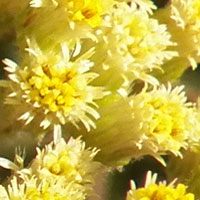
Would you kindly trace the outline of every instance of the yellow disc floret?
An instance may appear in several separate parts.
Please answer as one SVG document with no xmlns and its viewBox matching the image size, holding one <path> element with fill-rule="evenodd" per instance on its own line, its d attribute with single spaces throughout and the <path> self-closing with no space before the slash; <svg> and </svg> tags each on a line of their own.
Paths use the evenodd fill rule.
<svg viewBox="0 0 200 200">
<path fill-rule="evenodd" d="M 134 182 L 131 182 L 131 189 L 128 193 L 127 198 L 126 200 L 194 200 L 195 198 L 194 194 L 190 193 L 187 193 L 186 190 L 187 187 L 183 184 L 179 184 L 175 187 L 172 183 L 168 185 L 167 186 L 165 182 L 162 182 L 158 184 L 155 183 L 157 175 L 158 174 L 154 174 L 151 178 L 151 173 L 150 170 L 147 174 L 146 182 L 144 187 L 136 189 L 135 186 Z"/>
<path fill-rule="evenodd" d="M 178 134 L 179 133 L 183 132 L 185 128 L 184 122 L 186 117 L 186 113 L 182 108 L 181 106 L 172 102 L 168 102 L 167 100 L 160 98 L 148 102 L 148 106 L 149 106 L 154 109 L 154 113 L 155 112 L 150 125 L 150 134 L 161 134 L 165 133 L 167 137 L 176 137 Z"/>
<path fill-rule="evenodd" d="M 73 71 L 73 69 L 68 69 L 64 66 L 60 68 L 54 65 L 55 66 L 41 66 L 37 69 L 36 73 L 32 72 L 33 74 L 28 77 L 27 78 L 27 83 L 29 84 L 30 90 L 30 96 L 29 94 L 30 99 L 46 106 L 46 108 L 53 112 L 57 111 L 62 110 L 66 112 L 70 111 L 76 98 L 80 98 L 80 95 L 77 94 L 77 86 L 76 81 L 74 81 L 75 76 L 76 78 L 76 72 Z M 41 74 L 38 73 L 40 70 Z"/>
<path fill-rule="evenodd" d="M 99 25 L 101 21 L 101 16 L 103 9 L 103 8 L 101 5 L 101 1 L 99 0 L 81 0 L 77 1 L 75 0 L 71 0 L 73 1 L 69 1 L 69 5 L 71 5 L 74 11 L 72 19 L 76 21 L 86 21 L 90 26 L 95 27 Z"/>
<path fill-rule="evenodd" d="M 36 0 L 32 0 L 30 4 L 31 4 L 32 7 L 52 7 L 53 4 L 55 8 L 63 8 L 65 12 L 66 19 L 70 22 L 81 22 L 89 24 L 93 28 L 100 25 L 103 12 L 104 12 L 104 5 L 109 3 L 106 3 L 99 0 L 69 0 L 65 1 L 65 0 L 58 1 L 56 0 L 52 1 Z"/>
<path fill-rule="evenodd" d="M 45 167 L 48 171 L 54 175 L 63 176 L 65 176 L 69 178 L 72 174 L 79 173 L 76 170 L 76 163 L 75 163 L 70 160 L 70 156 L 69 156 L 67 151 L 63 151 L 58 154 L 60 155 L 51 154 L 51 152 L 48 156 L 44 157 L 45 159 Z"/>
</svg>

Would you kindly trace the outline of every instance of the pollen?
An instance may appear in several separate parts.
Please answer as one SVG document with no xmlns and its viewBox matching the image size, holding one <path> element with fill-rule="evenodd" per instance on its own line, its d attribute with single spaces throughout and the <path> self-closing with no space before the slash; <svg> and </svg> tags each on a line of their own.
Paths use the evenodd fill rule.
<svg viewBox="0 0 200 200">
<path fill-rule="evenodd" d="M 83 21 L 87 22 L 90 26 L 95 27 L 99 25 L 101 21 L 101 15 L 103 11 L 103 6 L 102 8 L 101 4 L 99 0 L 81 0 L 77 1 L 73 0 L 74 1 L 70 1 L 71 5 L 73 5 L 72 9 L 74 10 L 72 20 L 79 21 Z"/>
<path fill-rule="evenodd" d="M 57 157 L 53 155 L 51 156 L 50 154 L 47 158 L 46 163 L 47 164 L 46 166 L 49 171 L 50 172 L 55 175 L 62 176 L 62 175 L 65 176 L 71 175 L 73 173 L 77 173 L 76 168 L 75 170 L 75 166 L 70 160 L 70 156 L 65 152 L 61 152 L 58 157 Z"/>
<path fill-rule="evenodd" d="M 70 21 L 79 22 L 83 22 L 88 24 L 93 28 L 100 25 L 102 17 L 102 15 L 104 11 L 104 5 L 105 3 L 100 0 L 69 0 L 65 1 L 65 0 L 58 1 L 56 0 L 52 1 L 48 1 L 46 2 L 42 0 L 43 1 L 36 0 L 32 0 L 31 2 L 31 6 L 34 7 L 40 7 L 47 6 L 53 4 L 55 8 L 59 8 L 64 9 L 65 13 L 63 14 L 66 16 L 66 20 L 68 17 L 69 23 Z"/>
<path fill-rule="evenodd" d="M 184 131 L 184 122 L 186 117 L 186 113 L 184 113 L 184 111 L 178 104 L 170 103 L 169 103 L 166 101 L 163 102 L 163 99 L 156 99 L 150 102 L 149 101 L 149 106 L 153 106 L 151 107 L 153 108 L 155 113 L 151 122 L 150 129 L 151 134 L 159 134 L 157 135 L 164 133 L 169 137 L 175 138 L 178 134 Z"/>
<path fill-rule="evenodd" d="M 67 112 L 71 110 L 74 101 L 79 99 L 78 93 L 77 95 L 76 92 L 76 86 L 73 80 L 76 75 L 76 73 L 72 70 L 63 67 L 61 70 L 58 67 L 54 66 L 41 66 L 38 70 L 39 72 L 39 69 L 42 73 L 41 75 L 34 73 L 31 76 L 31 72 L 27 79 L 27 85 L 30 89 L 30 93 L 29 98 L 33 101 L 35 101 L 40 104 L 47 108 L 49 111 L 53 112 L 62 111 Z"/>
</svg>

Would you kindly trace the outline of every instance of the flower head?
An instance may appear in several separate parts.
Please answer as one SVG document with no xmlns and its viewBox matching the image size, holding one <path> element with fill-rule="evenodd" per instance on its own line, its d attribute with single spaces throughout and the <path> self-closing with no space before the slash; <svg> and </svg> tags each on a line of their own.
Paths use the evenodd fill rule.
<svg viewBox="0 0 200 200">
<path fill-rule="evenodd" d="M 147 175 L 145 185 L 145 187 L 140 188 L 136 189 L 135 186 L 134 182 L 131 182 L 131 190 L 128 192 L 126 200 L 140 200 L 144 199 L 153 200 L 167 200 L 165 199 L 172 200 L 194 200 L 195 198 L 194 194 L 186 192 L 186 186 L 183 184 L 179 184 L 175 187 L 173 183 L 166 185 L 165 181 L 158 184 L 156 184 L 156 176 L 158 175 L 154 174 L 152 177 L 151 172 L 148 172 Z"/>
<path fill-rule="evenodd" d="M 11 181 L 10 185 L 8 185 L 8 189 L 7 190 L 2 186 L 0 186 L 0 198 L 6 200 L 17 200 L 21 199 L 26 200 L 32 199 L 33 200 L 37 199 L 38 200 L 51 200 L 49 199 L 58 200 L 64 200 L 68 199 L 75 200 L 84 200 L 85 198 L 85 194 L 75 186 L 72 182 L 67 185 L 62 183 L 62 179 L 54 181 L 54 183 L 50 184 L 44 180 L 41 181 L 34 177 L 28 178 L 27 176 L 26 180 L 20 181 L 14 176 Z"/>
<path fill-rule="evenodd" d="M 99 25 L 101 22 L 101 15 L 102 15 L 104 11 L 104 7 L 106 3 L 106 2 L 98 0 L 69 0 L 65 1 L 49 0 L 32 0 L 29 4 L 33 7 L 48 7 L 48 6 L 57 8 L 58 7 L 63 7 L 65 11 L 66 19 L 71 20 L 76 22 L 76 21 L 80 22 L 84 22 L 88 23 L 91 27 L 95 27 Z"/>
<path fill-rule="evenodd" d="M 95 187 L 97 183 L 96 181 L 99 176 L 99 173 L 103 174 L 106 170 L 101 163 L 94 161 L 94 158 L 98 151 L 96 148 L 85 148 L 85 143 L 80 140 L 80 138 L 76 139 L 70 138 L 67 143 L 62 136 L 61 127 L 60 125 L 55 125 L 54 128 L 53 141 L 47 145 L 41 150 L 37 147 L 37 155 L 25 169 L 23 164 L 24 158 L 20 155 L 16 154 L 14 163 L 4 158 L 0 158 L 0 166 L 7 169 L 11 169 L 13 171 L 13 175 L 11 178 L 11 183 L 8 187 L 7 193 L 4 188 L 0 186 L 0 199 L 4 196 L 11 200 L 25 199 L 51 199 L 55 200 L 74 199 L 78 200 L 85 199 L 96 195 Z"/>
<path fill-rule="evenodd" d="M 98 152 L 96 148 L 90 149 L 85 149 L 85 143 L 80 140 L 81 139 L 76 139 L 70 138 L 66 144 L 65 140 L 61 137 L 61 126 L 56 126 L 54 130 L 54 141 L 49 144 L 43 149 L 41 150 L 37 147 L 37 154 L 35 158 L 29 168 L 36 177 L 41 180 L 45 180 L 50 183 L 50 184 L 56 180 L 62 179 L 66 184 L 72 182 L 78 185 L 89 195 L 89 194 L 93 188 L 95 182 L 94 181 L 97 175 L 97 171 L 101 168 L 101 164 L 92 160 Z"/>
<path fill-rule="evenodd" d="M 96 32 L 98 43 L 90 45 L 95 47 L 96 53 L 92 56 L 92 60 L 97 64 L 94 68 L 100 75 L 97 81 L 108 81 L 108 88 L 114 89 L 127 86 L 135 79 L 139 79 L 152 84 L 158 84 L 157 80 L 153 77 L 149 75 L 150 71 L 155 68 L 159 68 L 161 64 L 175 56 L 176 52 L 166 50 L 168 46 L 175 45 L 170 40 L 170 34 L 168 33 L 165 25 L 159 24 L 157 20 L 150 17 L 146 10 L 141 9 L 142 6 L 138 8 L 138 3 L 134 1 L 129 5 L 125 2 L 118 2 L 103 19 L 102 24 Z M 110 76 L 112 76 L 112 80 L 110 80 Z"/>
<path fill-rule="evenodd" d="M 61 52 L 47 51 L 49 52 L 42 52 L 38 46 L 33 47 L 29 46 L 27 50 L 29 53 L 25 58 L 23 62 L 20 66 L 5 58 L 4 62 L 7 66 L 5 68 L 9 73 L 10 81 L 7 82 L 12 85 L 13 91 L 8 97 L 7 102 L 12 104 L 14 102 L 22 104 L 28 109 L 23 111 L 25 112 L 19 119 L 24 119 L 28 123 L 39 113 L 43 118 L 40 124 L 42 127 L 47 128 L 51 123 L 53 124 L 57 123 L 64 124 L 67 122 L 72 122 L 75 126 L 80 120 L 89 131 L 90 126 L 95 127 L 94 122 L 89 118 L 88 114 L 95 119 L 99 118 L 99 115 L 91 105 L 95 105 L 94 100 L 104 97 L 103 88 L 90 86 L 89 83 L 98 76 L 96 73 L 88 72 L 93 65 L 94 64 L 87 59 L 92 55 L 92 50 L 77 58 L 73 58 L 77 56 L 80 50 L 79 45 L 76 46 L 72 53 L 64 43 L 62 46 Z"/>
<path fill-rule="evenodd" d="M 109 10 L 112 6 L 115 0 L 108 0 L 110 1 L 102 0 L 38 0 L 31 0 L 29 7 L 21 19 L 17 21 L 17 43 L 21 48 L 25 48 L 26 44 L 24 38 L 27 37 L 32 38 L 36 38 L 36 40 L 40 45 L 41 49 L 51 49 L 60 44 L 65 43 L 70 43 L 71 41 L 83 39 L 91 39 L 97 41 L 94 31 L 102 22 L 102 18 Z M 51 15 L 48 14 L 51 13 Z"/>
<path fill-rule="evenodd" d="M 84 141 L 86 141 L 87 145 L 97 147 L 100 151 L 97 156 L 96 159 L 108 165 L 115 166 L 120 166 L 128 163 L 132 159 L 137 159 L 145 155 L 151 155 L 165 165 L 165 163 L 161 156 L 164 154 L 172 153 L 176 156 L 182 157 L 181 149 L 189 149 L 193 151 L 199 144 L 200 136 L 200 130 L 199 115 L 194 103 L 188 102 L 183 90 L 183 86 L 173 88 L 169 83 L 168 87 L 162 85 L 154 88 L 150 91 L 148 91 L 144 88 L 139 94 L 127 97 L 118 97 L 109 95 L 99 103 L 100 107 L 99 111 L 102 117 L 96 122 L 97 129 L 91 131 L 91 134 L 86 134 L 82 133 Z"/>
<path fill-rule="evenodd" d="M 180 33 L 177 28 L 177 32 L 179 32 L 179 33 L 176 38 L 177 33 L 173 32 L 174 37 L 177 41 L 178 45 L 177 47 L 179 52 L 180 52 L 180 56 L 186 56 L 194 70 L 197 66 L 198 61 L 199 63 L 200 47 L 200 34 L 199 30 L 200 26 L 200 4 L 198 0 L 185 0 L 187 1 L 179 0 L 173 0 L 171 3 L 171 17 L 176 23 L 177 27 L 179 27 L 180 31 Z M 187 50 L 185 53 L 186 45 L 187 46 Z M 182 33 L 182 37 L 180 37 L 181 35 Z"/>
<path fill-rule="evenodd" d="M 180 152 L 181 148 L 185 148 L 185 149 L 194 147 L 198 143 L 199 139 L 199 131 L 200 125 L 198 121 L 198 113 L 196 108 L 194 104 L 187 102 L 187 99 L 183 90 L 183 86 L 175 87 L 173 90 L 169 83 L 168 87 L 162 86 L 149 92 L 145 92 L 135 96 L 132 100 L 133 100 L 132 109 L 135 119 L 139 120 L 141 137 L 141 144 L 142 146 L 151 148 L 154 152 L 161 152 L 169 151 L 176 155 L 182 156 Z"/>
<path fill-rule="evenodd" d="M 198 0 L 172 0 L 168 5 L 166 8 L 157 11 L 156 14 L 156 18 L 163 23 L 163 22 L 167 24 L 168 28 L 168 30 L 172 36 L 172 41 L 176 42 L 176 46 L 172 47 L 172 49 L 177 51 L 179 54 L 180 58 L 186 62 L 188 66 L 192 66 L 194 70 L 197 66 L 197 64 L 200 60 L 199 61 L 200 49 L 200 30 L 199 32 L 200 24 L 200 5 Z"/>
</svg>

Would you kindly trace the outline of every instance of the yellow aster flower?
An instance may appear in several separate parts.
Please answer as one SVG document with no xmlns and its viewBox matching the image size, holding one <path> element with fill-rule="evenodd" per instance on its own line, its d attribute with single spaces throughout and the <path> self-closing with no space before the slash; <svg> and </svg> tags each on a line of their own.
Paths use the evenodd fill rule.
<svg viewBox="0 0 200 200">
<path fill-rule="evenodd" d="M 14 163 L 9 160 L 4 158 L 0 158 L 0 166 L 6 169 L 12 170 L 11 183 L 8 187 L 7 194 L 5 189 L 0 186 L 0 199 L 4 196 L 11 200 L 26 199 L 55 199 L 61 200 L 62 199 L 85 199 L 97 195 L 95 188 L 97 185 L 97 178 L 99 178 L 99 174 L 104 175 L 106 168 L 100 163 L 93 160 L 98 151 L 96 148 L 85 148 L 85 143 L 80 140 L 80 138 L 76 139 L 70 138 L 67 142 L 62 138 L 61 125 L 55 125 L 54 128 L 53 141 L 47 145 L 41 150 L 37 147 L 37 155 L 26 168 L 24 168 L 23 161 L 23 157 L 17 154 L 16 154 Z"/>
<path fill-rule="evenodd" d="M 102 0 L 64 0 L 32 0 L 29 7 L 26 12 L 21 19 L 16 22 L 17 26 L 17 42 L 18 46 L 22 49 L 26 47 L 26 44 L 24 38 L 27 37 L 31 38 L 35 38 L 42 50 L 51 49 L 56 47 L 64 42 L 68 44 L 72 49 L 74 44 L 75 43 L 70 41 L 77 41 L 87 38 L 97 41 L 97 39 L 94 32 L 95 28 L 99 26 L 105 13 L 107 13 L 110 8 L 114 3 L 114 0 L 108 0 L 110 1 Z M 48 14 L 51 13 L 51 15 Z"/>
<path fill-rule="evenodd" d="M 94 108 L 95 104 L 94 100 L 102 98 L 105 94 L 102 87 L 94 87 L 88 84 L 98 76 L 96 73 L 88 72 L 93 65 L 93 63 L 88 60 L 92 53 L 92 49 L 83 55 L 75 58 L 74 57 L 78 55 L 80 51 L 80 46 L 78 43 L 72 53 L 69 49 L 67 45 L 63 44 L 61 48 L 61 52 L 54 51 L 42 52 L 36 44 L 26 49 L 28 51 L 21 65 L 19 66 L 11 60 L 5 59 L 4 62 L 6 65 L 5 70 L 9 72 L 8 76 L 11 81 L 7 81 L 12 90 L 8 97 L 6 102 L 10 104 L 16 103 L 23 105 L 24 114 L 19 119 L 25 120 L 27 124 L 34 119 L 39 112 L 40 117 L 44 116 L 40 124 L 43 128 L 46 128 L 52 124 L 58 123 L 63 124 L 70 122 L 76 125 L 80 120 L 84 125 L 89 132 L 90 127 L 95 127 L 94 123 L 89 117 L 96 119 L 100 116 Z"/>
<path fill-rule="evenodd" d="M 95 179 L 98 171 L 98 174 L 102 168 L 101 164 L 93 160 L 93 159 L 98 152 L 96 148 L 91 149 L 91 148 L 85 149 L 85 143 L 80 140 L 81 139 L 76 139 L 70 138 L 67 143 L 61 136 L 61 126 L 55 126 L 54 133 L 54 141 L 49 144 L 43 149 L 41 150 L 37 147 L 37 154 L 35 158 L 32 162 L 29 169 L 37 178 L 41 180 L 45 180 L 51 184 L 56 180 L 62 179 L 66 184 L 72 182 L 83 188 L 83 191 L 89 196 L 92 190 L 95 183 Z"/>
<path fill-rule="evenodd" d="M 70 0 L 68 4 L 71 6 L 72 4 L 72 8 L 74 12 L 72 19 L 72 20 L 77 21 L 86 21 L 90 26 L 94 27 L 98 26 L 101 22 L 101 15 L 103 11 L 103 7 L 101 5 L 101 1 L 99 0 L 83 0 L 79 1 L 73 0 L 71 2 Z"/>
<path fill-rule="evenodd" d="M 32 0 L 29 4 L 33 7 L 43 7 L 47 6 L 62 7 L 65 9 L 65 14 L 67 18 L 70 18 L 68 20 L 84 22 L 88 23 L 91 27 L 95 27 L 99 25 L 101 22 L 101 16 L 104 11 L 104 7 L 106 3 L 102 1 L 98 0 L 71 0 L 63 1 L 65 0 L 60 1 L 54 0 Z"/>
<path fill-rule="evenodd" d="M 130 6 L 124 2 L 118 2 L 104 18 L 101 27 L 96 31 L 98 42 L 97 44 L 91 43 L 91 46 L 95 46 L 96 53 L 91 58 L 96 64 L 94 68 L 101 76 L 97 79 L 98 83 L 106 83 L 110 89 L 115 89 L 121 87 L 121 86 L 126 87 L 135 79 L 141 79 L 152 84 L 158 84 L 157 80 L 148 74 L 152 69 L 157 68 L 167 60 L 171 59 L 173 56 L 177 55 L 176 52 L 166 50 L 168 46 L 175 45 L 170 40 L 170 35 L 167 31 L 165 25 L 159 24 L 157 20 L 150 18 L 146 10 L 143 10 L 138 7 L 137 3 L 133 1 Z M 87 44 L 83 43 L 86 47 L 90 44 L 89 43 L 87 40 Z M 109 79 L 112 75 L 112 80 Z"/>
<path fill-rule="evenodd" d="M 182 65 L 183 70 L 181 70 L 180 76 L 184 71 L 186 69 L 191 65 L 194 70 L 197 66 L 197 64 L 200 60 L 199 58 L 200 52 L 200 14 L 199 16 L 200 10 L 200 5 L 198 0 L 171 0 L 166 8 L 156 11 L 155 16 L 161 23 L 165 23 L 167 26 L 169 31 L 172 36 L 172 41 L 176 42 L 177 46 L 171 47 L 171 49 L 176 50 L 179 54 L 180 60 L 179 58 L 178 63 L 185 61 L 187 66 Z M 165 66 L 167 72 L 168 67 L 169 66 Z M 175 59 L 174 63 L 178 62 Z M 176 67 L 181 69 L 181 66 Z"/>
<path fill-rule="evenodd" d="M 194 104 L 187 102 L 187 98 L 183 90 L 183 86 L 176 87 L 172 89 L 171 85 L 168 83 L 168 87 L 162 86 L 149 92 L 145 92 L 135 96 L 132 98 L 133 103 L 132 107 L 134 118 L 139 120 L 140 128 L 141 133 L 143 138 L 141 142 L 142 146 L 148 146 L 154 151 L 162 152 L 169 151 L 177 156 L 181 156 L 180 152 L 181 148 L 191 148 L 197 144 L 199 140 L 199 131 L 200 125 L 198 121 L 198 113 L 196 108 Z"/>
<path fill-rule="evenodd" d="M 135 186 L 134 182 L 131 182 L 131 188 L 128 193 L 127 196 L 126 200 L 167 200 L 194 200 L 195 198 L 194 194 L 190 193 L 187 193 L 186 190 L 187 187 L 183 184 L 179 184 L 176 186 L 174 186 L 174 183 L 172 183 L 168 185 L 167 186 L 165 182 L 161 182 L 158 184 L 156 184 L 156 176 L 158 175 L 154 174 L 152 177 L 151 172 L 148 172 L 147 175 L 145 185 L 145 187 L 140 188 L 136 189 Z"/>
<path fill-rule="evenodd" d="M 96 158 L 105 164 L 113 166 L 118 166 L 126 164 L 132 159 L 136 159 L 146 155 L 151 155 L 165 165 L 162 158 L 160 156 L 170 152 L 177 156 L 182 156 L 181 151 L 183 149 L 189 149 L 193 150 L 198 144 L 200 139 L 200 124 L 197 110 L 194 104 L 186 101 L 187 99 L 183 90 L 183 86 L 173 88 L 169 83 L 168 87 L 163 86 L 156 87 L 151 91 L 147 91 L 144 89 L 141 93 L 129 97 L 109 96 L 104 99 L 99 103 L 100 107 L 99 111 L 102 117 L 96 122 L 97 129 L 91 131 L 91 134 L 86 134 L 81 131 L 77 132 L 72 130 L 71 132 L 75 134 L 83 134 L 83 140 L 86 141 L 87 145 L 97 147 L 100 151 Z"/>
<path fill-rule="evenodd" d="M 75 186 L 72 182 L 67 185 L 62 183 L 62 179 L 54 181 L 54 183 L 50 184 L 44 180 L 39 180 L 33 177 L 29 178 L 25 178 L 27 179 L 23 181 L 22 180 L 20 181 L 14 176 L 11 181 L 11 182 L 8 186 L 8 187 L 7 191 L 3 186 L 0 186 L 0 199 L 9 200 L 40 200 L 64 200 L 68 199 L 75 200 L 84 200 L 85 198 L 85 194 Z"/>
<path fill-rule="evenodd" d="M 109 8 L 114 4 L 114 0 L 109 1 L 103 0 L 58 0 L 31 0 L 30 5 L 29 11 L 22 21 L 18 23 L 17 41 L 20 46 L 24 46 L 23 39 L 25 36 L 31 37 L 35 37 L 39 44 L 44 48 L 64 42 L 66 42 L 74 39 L 77 40 L 84 38 L 89 38 L 96 41 L 96 37 L 93 30 L 101 24 L 102 18 L 103 15 L 108 12 Z M 51 15 L 48 14 L 51 13 Z"/>
</svg>

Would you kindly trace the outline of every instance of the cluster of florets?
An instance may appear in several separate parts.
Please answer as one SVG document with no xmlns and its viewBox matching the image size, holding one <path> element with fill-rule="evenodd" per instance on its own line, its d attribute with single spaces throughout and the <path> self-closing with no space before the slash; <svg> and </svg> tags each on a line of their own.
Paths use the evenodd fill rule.
<svg viewBox="0 0 200 200">
<path fill-rule="evenodd" d="M 25 168 L 22 157 L 16 154 L 16 163 L 0 158 L 0 166 L 13 170 L 13 175 L 8 183 L 8 187 L 0 186 L 0 199 L 12 200 L 23 199 L 84 200 L 94 196 L 97 172 L 123 166 L 133 160 L 149 155 L 158 160 L 162 165 L 167 165 L 162 155 L 170 155 L 184 157 L 183 150 L 198 151 L 200 139 L 200 113 L 196 102 L 189 102 L 183 85 L 176 85 L 177 81 L 185 70 L 191 66 L 194 70 L 200 60 L 200 4 L 198 0 L 170 0 L 163 9 L 157 8 L 151 0 L 31 0 L 27 3 L 23 3 L 19 10 L 15 12 L 11 12 L 16 3 L 9 4 L 5 13 L 9 13 L 15 26 L 15 35 L 19 58 L 16 62 L 6 57 L 3 61 L 8 79 L 0 81 L 0 86 L 4 88 L 6 96 L 4 102 L 17 108 L 13 112 L 16 119 L 24 121 L 26 132 L 33 132 L 33 127 L 46 135 L 54 130 L 53 141 L 41 149 L 37 147 L 37 154 Z M 186 192 L 186 186 L 180 183 L 176 186 L 172 183 L 168 185 L 164 182 L 156 185 L 156 175 L 151 176 L 150 171 L 147 176 L 147 180 L 144 188 L 137 189 L 132 181 L 131 189 L 127 194 L 127 200 L 155 199 L 164 200 L 194 200 L 194 195 Z M 9 121 L 7 125 L 19 129 L 19 125 L 15 121 L 11 126 Z M 45 137 L 39 136 L 41 143 L 45 141 Z M 6 116 L 10 114 L 7 110 L 2 108 Z M 0 10 L 6 4 L 0 3 Z"/>
</svg>

